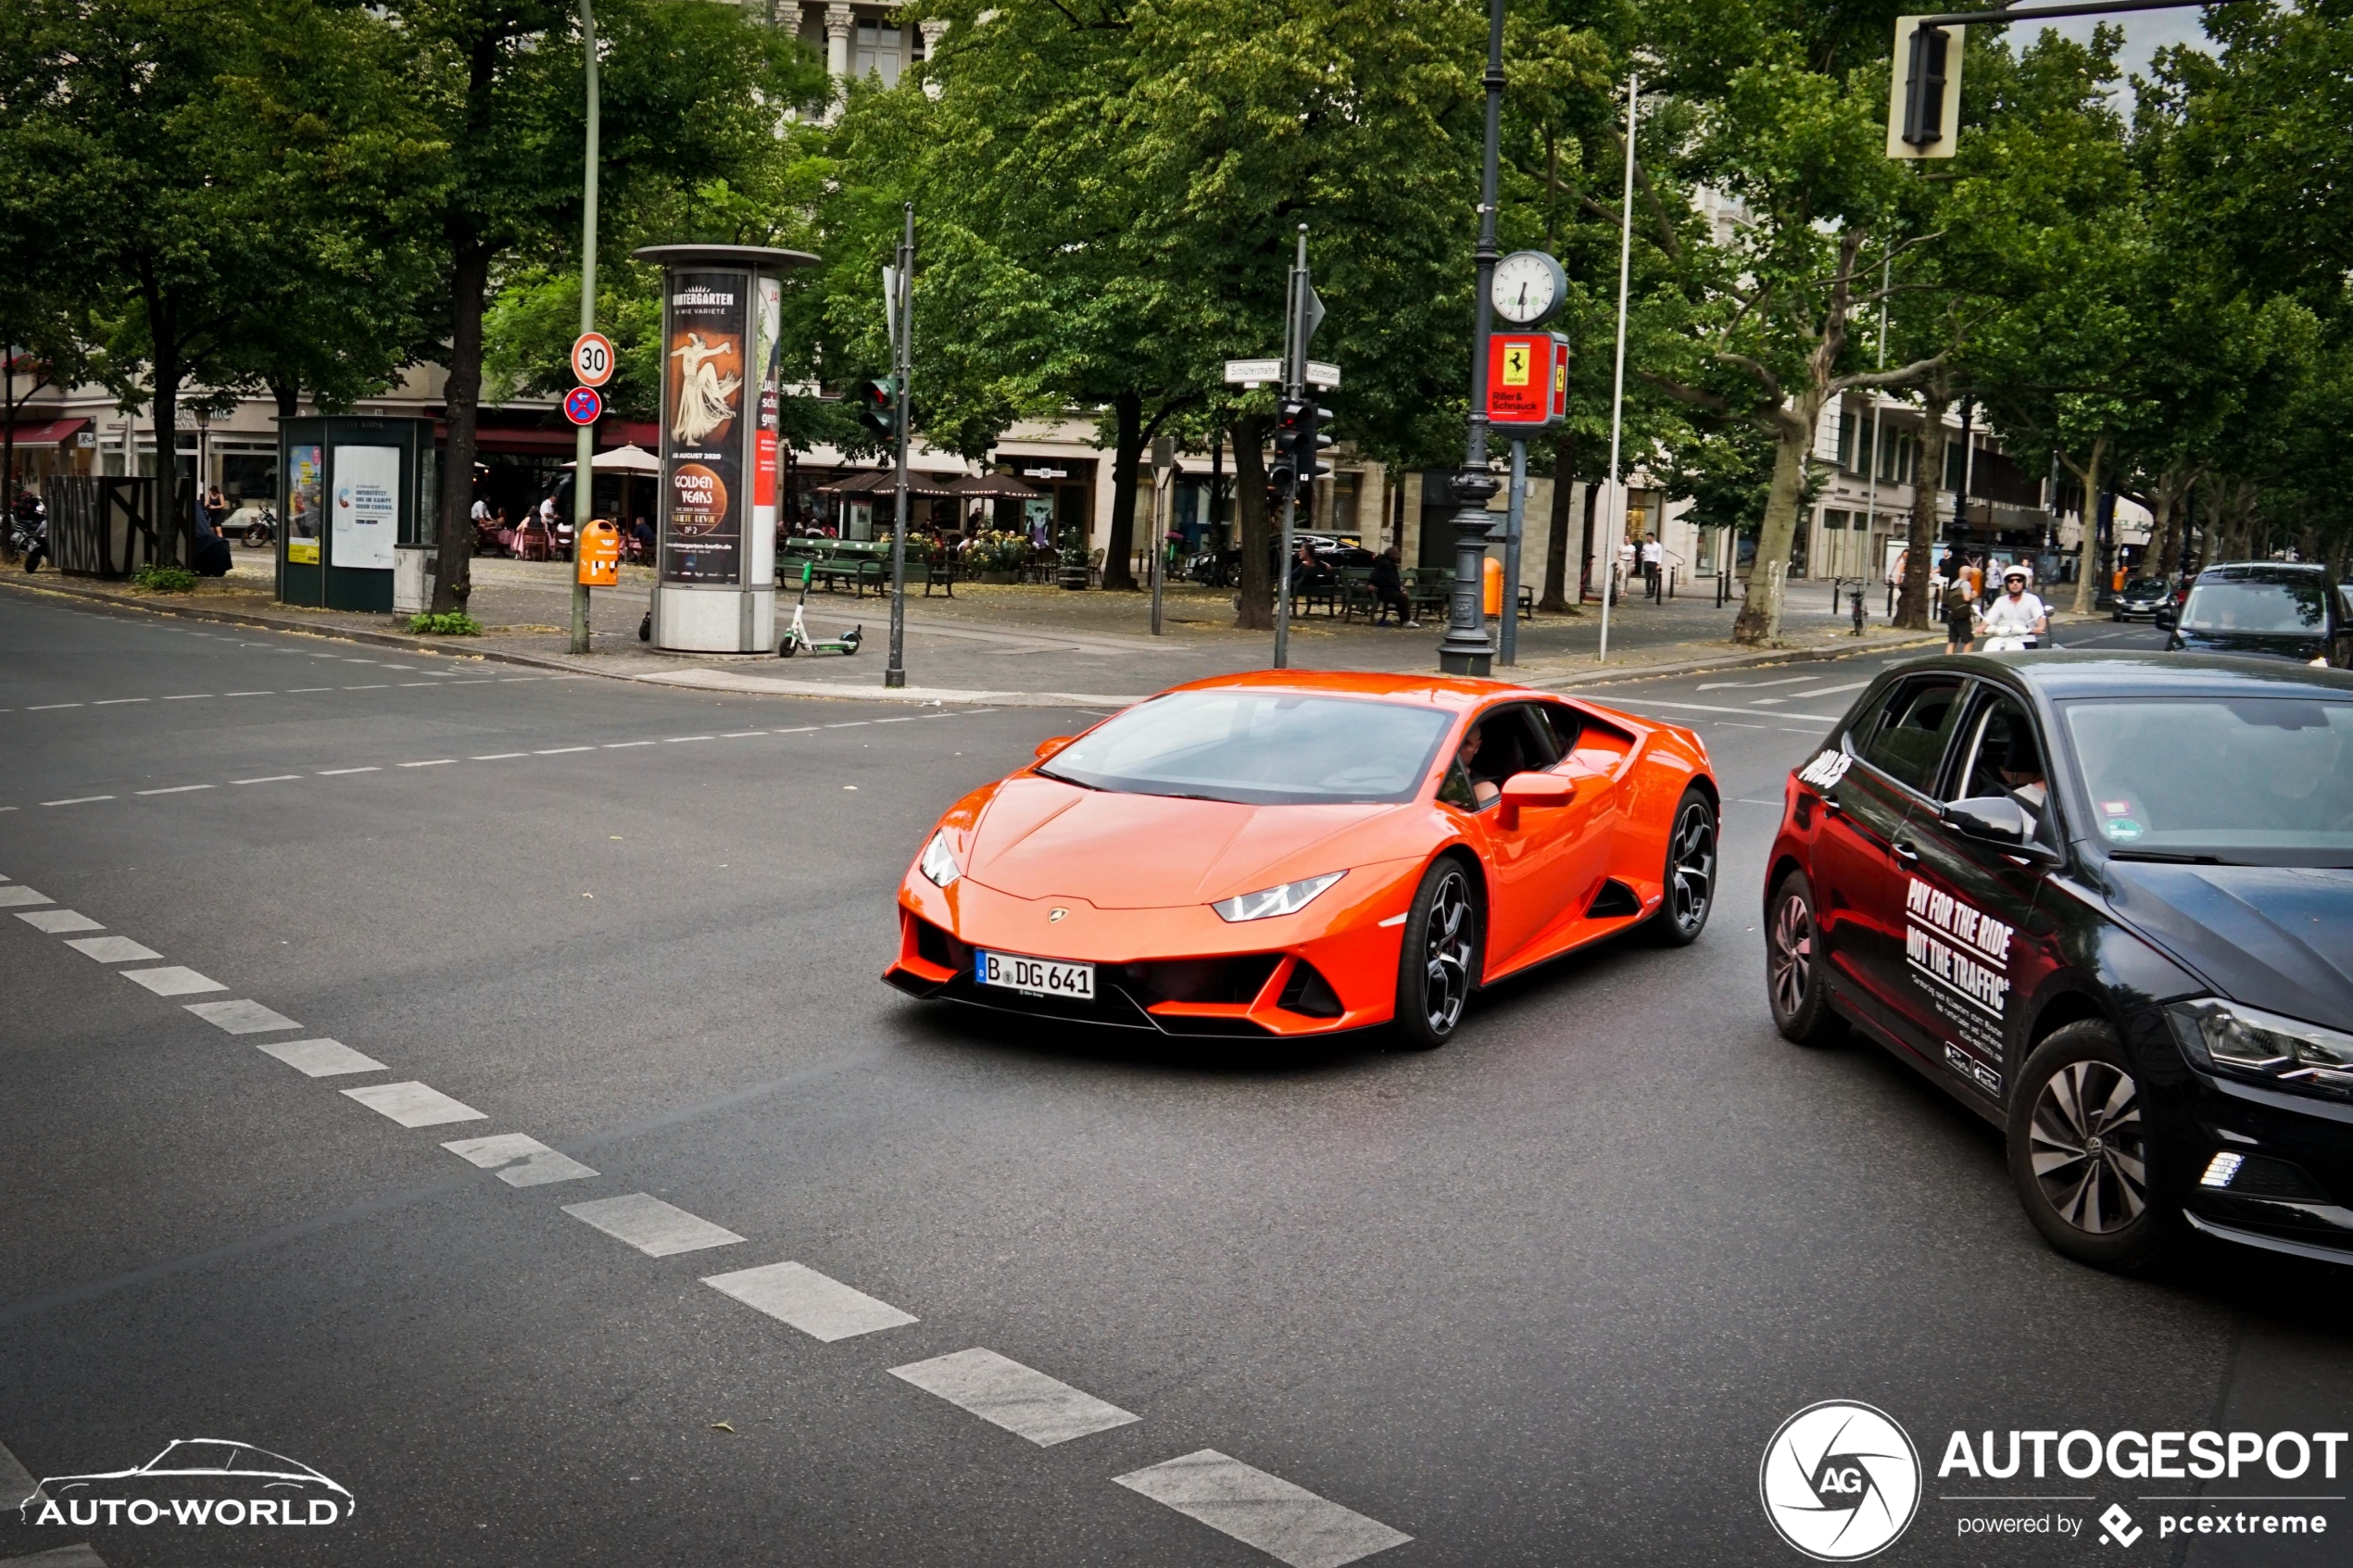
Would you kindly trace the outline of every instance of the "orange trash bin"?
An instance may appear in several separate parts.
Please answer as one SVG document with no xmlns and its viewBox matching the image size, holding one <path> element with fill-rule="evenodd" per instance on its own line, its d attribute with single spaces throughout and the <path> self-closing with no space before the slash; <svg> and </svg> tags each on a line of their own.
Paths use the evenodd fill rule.
<svg viewBox="0 0 2353 1568">
<path fill-rule="evenodd" d="M 591 587 L 617 587 L 621 546 L 619 531 L 610 521 L 594 520 L 585 526 L 575 552 L 577 582 Z"/>
<path fill-rule="evenodd" d="M 1500 618 L 1503 612 L 1504 571 L 1502 562 L 1491 556 L 1483 560 L 1483 590 L 1484 614 L 1491 618 Z"/>
</svg>

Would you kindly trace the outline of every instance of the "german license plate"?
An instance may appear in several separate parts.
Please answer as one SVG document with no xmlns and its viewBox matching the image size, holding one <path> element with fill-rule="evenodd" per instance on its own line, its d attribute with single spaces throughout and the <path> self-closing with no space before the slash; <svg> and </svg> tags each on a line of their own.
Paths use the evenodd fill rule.
<svg viewBox="0 0 2353 1568">
<path fill-rule="evenodd" d="M 979 985 L 1013 989 L 1026 994 L 1092 1000 L 1095 996 L 1095 973 L 1093 964 L 1069 962 L 976 950 L 975 957 L 975 978 Z"/>
</svg>

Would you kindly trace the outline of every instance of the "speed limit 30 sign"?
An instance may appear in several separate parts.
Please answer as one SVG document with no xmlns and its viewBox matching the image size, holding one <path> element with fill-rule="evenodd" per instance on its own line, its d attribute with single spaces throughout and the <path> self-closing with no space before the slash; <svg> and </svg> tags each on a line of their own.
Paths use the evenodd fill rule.
<svg viewBox="0 0 2353 1568">
<path fill-rule="evenodd" d="M 572 350 L 572 365 L 576 380 L 587 387 L 599 387 L 609 380 L 614 369 L 614 352 L 610 340 L 601 333 L 589 332 L 577 336 Z"/>
</svg>

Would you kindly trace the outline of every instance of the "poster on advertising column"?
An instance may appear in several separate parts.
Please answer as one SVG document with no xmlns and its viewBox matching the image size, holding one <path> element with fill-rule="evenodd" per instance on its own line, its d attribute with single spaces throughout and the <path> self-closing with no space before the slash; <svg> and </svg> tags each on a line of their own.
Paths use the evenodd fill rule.
<svg viewBox="0 0 2353 1568">
<path fill-rule="evenodd" d="M 373 445 L 336 445 L 333 455 L 333 503 L 331 516 L 330 561 L 338 569 L 391 570 L 395 564 L 395 546 L 397 535 L 401 451 L 396 447 Z"/>
<path fill-rule="evenodd" d="M 748 275 L 735 272 L 687 272 L 674 275 L 666 307 L 664 410 L 665 530 L 662 566 L 665 580 L 683 583 L 734 584 L 741 581 L 744 517 L 743 416 L 749 357 L 746 351 Z"/>
<path fill-rule="evenodd" d="M 756 532 L 772 538 L 777 524 L 778 445 L 781 407 L 780 368 L 781 281 L 765 275 L 756 279 L 757 303 L 756 364 L 759 369 L 759 398 L 754 456 L 753 524 Z"/>
</svg>

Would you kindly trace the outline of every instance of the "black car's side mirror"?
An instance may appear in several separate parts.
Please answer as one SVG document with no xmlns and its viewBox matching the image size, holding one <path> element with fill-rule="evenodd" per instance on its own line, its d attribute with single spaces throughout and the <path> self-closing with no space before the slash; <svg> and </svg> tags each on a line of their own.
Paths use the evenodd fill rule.
<svg viewBox="0 0 2353 1568">
<path fill-rule="evenodd" d="M 2038 859 L 2051 859 L 2051 852 L 2035 839 L 2035 822 L 2024 809 L 2008 797 L 2000 795 L 1968 798 L 1944 804 L 1940 814 L 1944 824 L 1965 838 L 2014 854 Z"/>
<path fill-rule="evenodd" d="M 2157 629 L 2170 631 L 2175 630 L 2178 622 L 2177 610 L 2170 604 L 2159 606 L 2154 612 L 2152 619 L 2153 624 Z"/>
</svg>

